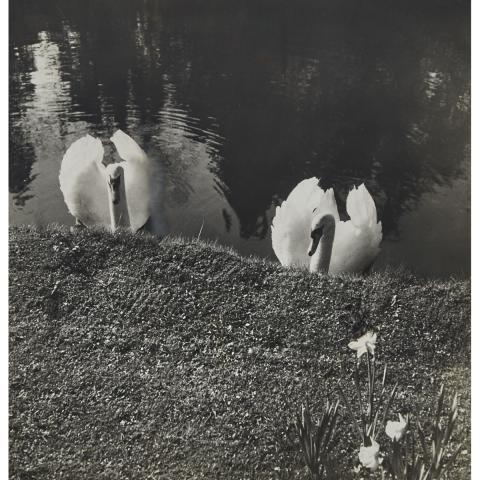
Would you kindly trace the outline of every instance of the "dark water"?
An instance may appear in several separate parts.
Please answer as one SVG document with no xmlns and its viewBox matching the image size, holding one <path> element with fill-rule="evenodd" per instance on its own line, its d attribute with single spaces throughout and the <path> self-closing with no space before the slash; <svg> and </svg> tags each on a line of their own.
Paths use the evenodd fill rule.
<svg viewBox="0 0 480 480">
<path fill-rule="evenodd" d="M 242 253 L 273 257 L 269 229 L 275 207 L 301 179 L 316 175 L 336 190 L 340 207 L 350 186 L 365 182 L 375 199 L 384 229 L 384 244 L 375 268 L 402 264 L 426 277 L 468 276 L 470 272 L 470 58 L 469 6 L 468 2 L 433 0 L 421 2 L 384 0 L 216 1 L 93 0 L 73 1 L 38 1 L 16 0 L 11 2 L 10 57 L 10 223 L 72 224 L 58 186 L 58 173 L 63 153 L 73 141 L 87 133 L 106 138 L 118 127 L 132 135 L 161 167 L 163 202 L 161 214 L 168 232 L 190 236 L 200 235 L 237 248 Z"/>
</svg>

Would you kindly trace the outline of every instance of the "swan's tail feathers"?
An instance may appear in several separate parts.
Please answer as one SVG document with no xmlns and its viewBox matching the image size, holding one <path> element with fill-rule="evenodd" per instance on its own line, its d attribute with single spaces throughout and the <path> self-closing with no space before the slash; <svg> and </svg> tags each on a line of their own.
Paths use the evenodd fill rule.
<svg viewBox="0 0 480 480">
<path fill-rule="evenodd" d="M 119 154 L 122 159 L 128 162 L 143 162 L 147 160 L 147 157 L 145 153 L 135 140 L 121 130 L 117 130 L 113 136 L 110 139 L 114 144 Z"/>
<path fill-rule="evenodd" d="M 358 188 L 354 187 L 349 193 L 346 202 L 346 206 L 347 212 L 350 217 L 353 224 L 357 227 L 368 227 L 373 228 L 377 223 L 377 213 L 374 201 L 364 184 L 361 184 Z"/>
</svg>

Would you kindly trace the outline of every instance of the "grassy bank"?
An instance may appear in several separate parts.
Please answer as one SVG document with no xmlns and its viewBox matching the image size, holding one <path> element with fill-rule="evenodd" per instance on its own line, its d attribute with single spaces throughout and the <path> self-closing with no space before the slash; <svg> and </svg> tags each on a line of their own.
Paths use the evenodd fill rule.
<svg viewBox="0 0 480 480">
<path fill-rule="evenodd" d="M 399 382 L 401 393 L 392 411 L 409 412 L 426 419 L 441 382 L 460 391 L 462 438 L 468 445 L 470 405 L 469 394 L 470 284 L 462 281 L 419 281 L 405 274 L 377 274 L 367 277 L 328 278 L 284 269 L 274 263 L 240 257 L 232 251 L 202 242 L 167 239 L 161 242 L 150 237 L 87 231 L 74 234 L 54 227 L 48 229 L 20 228 L 10 229 L 10 472 L 14 479 L 93 478 L 163 479 L 204 478 L 214 479 L 273 478 L 274 467 L 289 468 L 305 479 L 296 445 L 287 442 L 287 427 L 301 402 L 308 397 L 315 413 L 326 400 L 335 398 L 335 385 L 340 379 L 352 391 L 343 367 L 349 372 L 355 360 L 347 345 L 362 322 L 379 332 L 378 357 L 390 365 L 389 383 Z M 346 417 L 340 423 L 342 440 L 337 453 L 346 470 L 354 466 L 358 443 Z M 468 478 L 469 453 L 460 455 L 454 479 Z"/>
</svg>

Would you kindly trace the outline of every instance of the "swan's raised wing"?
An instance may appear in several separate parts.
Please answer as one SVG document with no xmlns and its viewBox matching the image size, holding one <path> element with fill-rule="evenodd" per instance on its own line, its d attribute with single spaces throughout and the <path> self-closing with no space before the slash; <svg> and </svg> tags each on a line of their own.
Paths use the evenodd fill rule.
<svg viewBox="0 0 480 480">
<path fill-rule="evenodd" d="M 338 222 L 339 217 L 334 194 L 332 189 L 325 191 L 318 186 L 319 179 L 314 177 L 302 181 L 294 188 L 287 198 L 276 210 L 276 214 L 272 222 L 272 244 L 275 254 L 283 266 L 294 266 L 302 268 L 308 268 L 310 260 L 307 252 L 310 241 L 311 224 L 314 208 L 316 213 L 332 214 Z"/>
<path fill-rule="evenodd" d="M 145 225 L 151 214 L 151 208 L 153 172 L 151 163 L 145 152 L 141 148 L 132 138 L 121 130 L 117 130 L 110 140 L 113 142 L 121 158 L 125 161 L 124 170 L 125 183 L 129 215 L 132 229 L 136 231 Z"/>
<path fill-rule="evenodd" d="M 381 222 L 377 222 L 377 213 L 374 201 L 363 183 L 361 186 L 350 191 L 346 202 L 347 212 L 352 220 L 337 223 L 329 273 L 333 274 L 341 272 L 362 272 L 370 266 L 380 252 L 380 243 L 382 239 L 382 227 Z"/>
<path fill-rule="evenodd" d="M 347 212 L 350 217 L 353 224 L 358 227 L 364 227 L 368 226 L 371 227 L 377 224 L 377 213 L 374 201 L 364 184 L 361 184 L 358 188 L 354 187 L 347 196 L 346 205 Z"/>
<path fill-rule="evenodd" d="M 134 139 L 121 130 L 119 128 L 110 139 L 114 144 L 121 158 L 127 162 L 134 162 L 140 163 L 149 161 L 145 153 Z"/>
<path fill-rule="evenodd" d="M 73 143 L 67 150 L 62 161 L 59 177 L 60 187 L 66 204 L 70 213 L 84 224 L 88 226 L 95 225 L 102 225 L 109 226 L 110 222 L 107 187 L 106 181 L 102 173 L 103 166 L 102 161 L 104 153 L 102 142 L 87 134 Z"/>
</svg>

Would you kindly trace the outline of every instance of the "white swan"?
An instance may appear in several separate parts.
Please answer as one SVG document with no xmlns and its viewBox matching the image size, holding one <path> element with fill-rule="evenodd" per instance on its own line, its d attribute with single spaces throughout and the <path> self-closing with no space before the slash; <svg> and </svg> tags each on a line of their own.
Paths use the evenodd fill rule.
<svg viewBox="0 0 480 480">
<path fill-rule="evenodd" d="M 114 231 L 119 227 L 130 227 L 134 232 L 144 226 L 149 219 L 151 211 L 152 167 L 145 153 L 133 139 L 122 131 L 118 129 L 110 139 L 115 146 L 122 161 L 105 165 L 103 162 L 104 150 L 101 140 L 87 135 L 74 142 L 67 150 L 62 161 L 59 177 L 60 187 L 69 211 L 75 218 L 77 225 L 91 226 L 95 225 L 108 226 Z"/>
<path fill-rule="evenodd" d="M 333 189 L 323 190 L 318 185 L 319 180 L 315 177 L 301 181 L 292 191 L 288 197 L 276 210 L 276 214 L 272 222 L 272 245 L 275 253 L 282 265 L 308 269 L 312 272 L 317 272 L 335 274 L 345 272 L 363 272 L 372 264 L 380 250 L 379 245 L 382 239 L 382 229 L 381 222 L 377 222 L 377 214 L 375 204 L 364 184 L 350 191 L 346 203 L 347 212 L 350 217 L 350 221 L 340 221 Z"/>
</svg>

